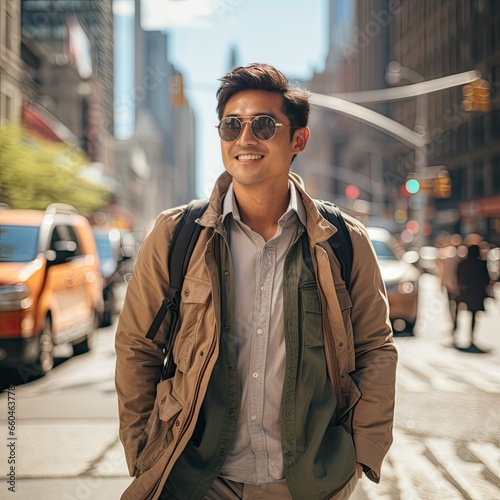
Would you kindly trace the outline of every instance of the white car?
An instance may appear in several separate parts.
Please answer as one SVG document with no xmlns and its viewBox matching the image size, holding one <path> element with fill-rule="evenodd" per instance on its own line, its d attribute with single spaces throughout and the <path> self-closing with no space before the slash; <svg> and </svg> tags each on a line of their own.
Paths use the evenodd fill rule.
<svg viewBox="0 0 500 500">
<path fill-rule="evenodd" d="M 368 227 L 367 231 L 374 247 L 380 266 L 382 277 L 386 286 L 390 309 L 390 317 L 395 332 L 405 332 L 412 333 L 417 317 L 418 289 L 418 281 L 421 271 L 403 258 L 404 251 L 390 232 L 382 228 Z"/>
</svg>

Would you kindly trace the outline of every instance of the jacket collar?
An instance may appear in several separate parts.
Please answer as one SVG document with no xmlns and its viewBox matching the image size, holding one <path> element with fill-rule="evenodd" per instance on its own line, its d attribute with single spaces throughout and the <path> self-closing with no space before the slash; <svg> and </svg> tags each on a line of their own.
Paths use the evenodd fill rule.
<svg viewBox="0 0 500 500">
<path fill-rule="evenodd" d="M 311 244 L 319 243 L 325 241 L 337 232 L 337 228 L 331 224 L 319 213 L 313 200 L 305 191 L 304 183 L 301 177 L 295 173 L 290 172 L 289 177 L 290 181 L 294 184 L 301 199 L 306 212 L 306 228 Z M 221 228 L 223 216 L 223 200 L 227 192 L 232 181 L 232 177 L 227 172 L 223 172 L 216 181 L 214 188 L 209 199 L 209 205 L 206 211 L 199 221 L 201 225 L 206 227 Z"/>
</svg>

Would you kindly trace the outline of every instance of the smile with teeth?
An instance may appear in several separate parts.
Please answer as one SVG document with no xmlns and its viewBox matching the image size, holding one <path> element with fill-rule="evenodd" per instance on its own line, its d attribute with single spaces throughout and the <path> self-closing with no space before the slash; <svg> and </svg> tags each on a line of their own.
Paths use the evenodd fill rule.
<svg viewBox="0 0 500 500">
<path fill-rule="evenodd" d="M 237 156 L 237 159 L 240 160 L 258 160 L 264 157 L 262 156 L 264 155 L 248 154 L 243 154 L 245 155 L 241 155 Z"/>
</svg>

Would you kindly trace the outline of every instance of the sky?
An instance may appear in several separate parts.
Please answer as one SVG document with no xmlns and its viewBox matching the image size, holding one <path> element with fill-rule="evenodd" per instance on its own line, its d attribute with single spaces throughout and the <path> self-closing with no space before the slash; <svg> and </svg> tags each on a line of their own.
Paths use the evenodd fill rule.
<svg viewBox="0 0 500 500">
<path fill-rule="evenodd" d="M 327 18 L 328 0 L 142 0 L 142 27 L 147 30 L 159 30 L 167 33 L 169 59 L 184 76 L 187 96 L 196 116 L 197 164 L 197 196 L 204 197 L 208 196 L 216 178 L 223 170 L 220 154 L 219 140 L 215 126 L 217 122 L 215 93 L 218 86 L 218 79 L 228 71 L 231 47 L 235 47 L 237 54 L 237 64 L 242 65 L 254 62 L 265 62 L 275 66 L 293 80 L 308 80 L 315 70 L 322 71 L 327 53 L 328 33 Z M 114 0 L 115 28 L 115 102 L 119 103 L 133 93 L 133 26 L 134 0 Z M 123 139 L 131 135 L 134 115 L 116 115 L 116 136 Z"/>
</svg>

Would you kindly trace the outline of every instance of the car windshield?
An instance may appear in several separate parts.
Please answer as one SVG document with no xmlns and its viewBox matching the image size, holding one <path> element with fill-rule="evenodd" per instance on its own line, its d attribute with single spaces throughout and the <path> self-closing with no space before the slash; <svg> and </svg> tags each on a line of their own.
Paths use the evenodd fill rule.
<svg viewBox="0 0 500 500">
<path fill-rule="evenodd" d="M 378 240 L 372 240 L 372 243 L 374 247 L 376 254 L 379 259 L 396 259 L 396 257 L 389 247 L 383 242 Z"/>
<path fill-rule="evenodd" d="M 104 261 L 113 257 L 112 250 L 108 234 L 96 234 L 95 232 L 94 236 L 96 243 L 100 261 Z"/>
<path fill-rule="evenodd" d="M 35 259 L 38 251 L 39 227 L 33 226 L 0 225 L 0 262 L 29 262 Z"/>
</svg>

